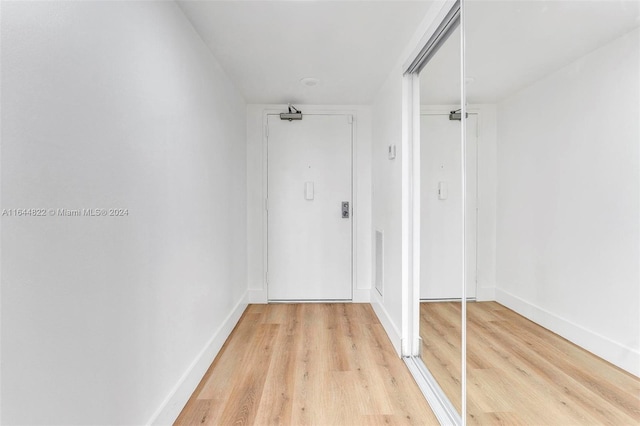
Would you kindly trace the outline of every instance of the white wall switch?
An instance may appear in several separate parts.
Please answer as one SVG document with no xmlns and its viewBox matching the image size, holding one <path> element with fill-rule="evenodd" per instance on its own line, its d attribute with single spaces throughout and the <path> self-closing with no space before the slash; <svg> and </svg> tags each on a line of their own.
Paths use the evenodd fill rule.
<svg viewBox="0 0 640 426">
<path fill-rule="evenodd" d="M 391 160 L 396 158 L 396 146 L 393 144 L 388 146 L 388 158 Z"/>
<path fill-rule="evenodd" d="M 443 181 L 438 182 L 438 199 L 441 200 L 446 200 L 448 197 L 448 187 L 447 182 Z"/>
<path fill-rule="evenodd" d="M 305 182 L 304 189 L 305 187 L 305 199 L 308 200 L 313 200 L 314 198 L 314 182 Z"/>
</svg>

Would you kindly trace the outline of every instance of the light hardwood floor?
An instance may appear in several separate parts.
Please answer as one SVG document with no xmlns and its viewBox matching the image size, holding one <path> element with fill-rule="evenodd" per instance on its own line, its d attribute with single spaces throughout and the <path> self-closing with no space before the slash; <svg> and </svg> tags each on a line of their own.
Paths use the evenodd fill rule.
<svg viewBox="0 0 640 426">
<path fill-rule="evenodd" d="M 468 424 L 590 425 L 595 424 L 626 425 L 640 425 L 640 379 L 622 370 L 495 302 L 467 303 L 467 322 Z M 460 343 L 460 302 L 421 303 L 421 335 L 423 339 L 423 359 L 445 391 L 457 396 L 451 401 L 460 409 L 460 393 L 452 390 L 460 381 L 460 356 L 454 354 Z"/>
<path fill-rule="evenodd" d="M 176 421 L 177 425 L 207 424 L 212 425 L 272 425 L 358 425 L 403 424 L 438 425 L 437 421 L 403 362 L 397 355 L 370 305 L 366 304 L 333 304 L 286 304 L 250 305 Z"/>
<path fill-rule="evenodd" d="M 461 411 L 461 318 L 460 302 L 429 302 L 420 304 L 420 321 L 419 325 L 422 342 L 422 359 L 442 389 L 459 412 Z"/>
</svg>

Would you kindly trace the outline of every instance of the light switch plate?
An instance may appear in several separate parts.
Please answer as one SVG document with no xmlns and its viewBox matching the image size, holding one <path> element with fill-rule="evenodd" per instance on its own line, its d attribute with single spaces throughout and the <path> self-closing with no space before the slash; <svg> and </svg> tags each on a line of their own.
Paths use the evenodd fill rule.
<svg viewBox="0 0 640 426">
<path fill-rule="evenodd" d="M 441 200 L 446 200 L 448 197 L 448 185 L 446 181 L 440 181 L 438 184 L 438 199 Z"/>
<path fill-rule="evenodd" d="M 392 160 L 396 158 L 396 146 L 393 144 L 388 146 L 388 157 L 391 161 Z"/>
<path fill-rule="evenodd" d="M 305 195 L 305 199 L 308 200 L 314 200 L 314 182 L 305 182 L 304 189 Z"/>
</svg>

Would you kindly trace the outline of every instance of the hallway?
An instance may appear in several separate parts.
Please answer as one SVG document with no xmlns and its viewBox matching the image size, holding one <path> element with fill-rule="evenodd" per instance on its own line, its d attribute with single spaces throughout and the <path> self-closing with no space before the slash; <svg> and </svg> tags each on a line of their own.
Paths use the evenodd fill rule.
<svg viewBox="0 0 640 426">
<path fill-rule="evenodd" d="M 396 354 L 385 332 L 369 304 L 331 304 L 285 304 L 249 305 L 241 319 L 177 420 L 176 425 L 210 424 L 251 424 L 262 425 L 271 424 L 320 425 L 429 424 L 438 425 L 437 421 L 401 359 Z"/>
<path fill-rule="evenodd" d="M 38 1 L 0 0 L 0 425 L 157 426 L 203 424 L 303 425 L 438 424 L 507 423 L 585 424 L 640 424 L 640 120 L 640 0 L 551 1 L 317 0 L 214 0 Z M 469 300 L 485 303 L 458 309 L 450 304 L 433 316 L 420 365 L 420 300 Z M 430 391 L 428 377 L 447 374 L 443 396 Z M 575 344 L 610 363 L 602 367 Z M 556 334 L 547 337 L 530 320 Z"/>
</svg>

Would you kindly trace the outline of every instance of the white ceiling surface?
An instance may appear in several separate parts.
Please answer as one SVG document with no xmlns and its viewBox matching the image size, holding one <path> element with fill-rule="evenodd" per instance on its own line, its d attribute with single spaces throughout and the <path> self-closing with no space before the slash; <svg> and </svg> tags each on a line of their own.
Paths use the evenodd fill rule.
<svg viewBox="0 0 640 426">
<path fill-rule="evenodd" d="M 434 1 L 186 1 L 177 3 L 249 103 L 370 104 L 423 18 Z M 307 77 L 320 79 L 320 84 L 314 87 L 301 85 L 300 80 Z"/>
<path fill-rule="evenodd" d="M 466 18 L 466 76 L 475 79 L 467 85 L 467 101 L 472 104 L 497 102 L 553 72 L 640 26 L 640 1 L 603 0 L 599 1 L 538 1 L 467 1 Z M 422 103 L 437 104 L 449 104 L 459 102 L 459 35 L 450 38 L 423 71 L 421 75 L 421 93 Z"/>
</svg>

